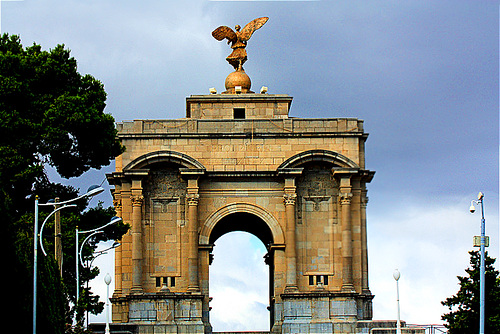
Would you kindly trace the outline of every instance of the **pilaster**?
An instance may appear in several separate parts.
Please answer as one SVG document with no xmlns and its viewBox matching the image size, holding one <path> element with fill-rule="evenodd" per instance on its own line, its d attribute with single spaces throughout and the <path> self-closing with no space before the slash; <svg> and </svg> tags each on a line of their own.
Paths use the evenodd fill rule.
<svg viewBox="0 0 500 334">
<path fill-rule="evenodd" d="M 286 220 L 286 227 L 285 240 L 286 244 L 285 253 L 287 269 L 286 278 L 285 293 L 297 291 L 298 293 L 297 277 L 296 237 L 296 232 L 295 209 L 297 196 L 296 192 L 295 179 L 296 175 L 300 175 L 302 169 L 295 171 L 288 171 L 285 175 L 285 182 L 283 200 L 284 200 Z"/>
<path fill-rule="evenodd" d="M 113 297 L 118 297 L 122 295 L 122 246 L 115 248 L 115 289 L 113 293 Z M 121 187 L 121 183 L 115 183 L 115 189 L 113 193 L 113 203 L 117 216 L 123 219 L 122 208 Z M 123 244 L 123 241 L 120 242 Z"/>
<path fill-rule="evenodd" d="M 353 174 L 358 172 L 354 170 L 333 170 L 334 176 L 339 178 L 339 197 L 341 209 L 342 251 L 342 292 L 355 292 L 353 277 L 353 253 L 352 230 L 351 208 L 351 204 L 353 197 L 351 179 Z"/>
<path fill-rule="evenodd" d="M 131 293 L 142 293 L 142 263 L 143 259 L 142 244 L 142 209 L 144 202 L 144 197 L 142 194 L 141 180 L 133 180 L 131 190 L 132 194 L 130 198 L 132 206 L 132 228 L 131 232 L 132 238 L 132 282 Z"/>
<path fill-rule="evenodd" d="M 364 186 L 361 192 L 361 241 L 362 263 L 362 290 L 363 294 L 371 294 L 371 291 L 369 290 L 368 267 L 368 259 L 367 236 L 367 227 L 366 210 L 369 199 L 367 195 L 367 191 Z"/>
<path fill-rule="evenodd" d="M 200 293 L 199 261 L 199 254 L 198 250 L 199 244 L 199 236 L 198 209 L 200 196 L 198 183 L 199 177 L 204 174 L 204 170 L 185 169 L 181 169 L 181 175 L 188 180 L 186 198 L 188 209 L 188 286 L 187 291 L 193 293 Z"/>
</svg>

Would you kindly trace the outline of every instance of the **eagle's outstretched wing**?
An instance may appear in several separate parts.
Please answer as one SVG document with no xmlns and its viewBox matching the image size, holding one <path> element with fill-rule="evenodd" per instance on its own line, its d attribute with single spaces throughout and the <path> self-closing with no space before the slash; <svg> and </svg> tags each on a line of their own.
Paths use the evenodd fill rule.
<svg viewBox="0 0 500 334">
<path fill-rule="evenodd" d="M 254 31 L 260 28 L 267 22 L 269 18 L 267 17 L 262 17 L 260 18 L 254 19 L 254 20 L 250 22 L 241 30 L 240 35 L 241 40 L 246 41 L 248 41 L 252 35 Z"/>
<path fill-rule="evenodd" d="M 221 41 L 225 38 L 227 38 L 229 42 L 236 42 L 237 40 L 237 36 L 235 32 L 230 28 L 226 26 L 220 26 L 212 32 L 212 36 L 219 41 Z"/>
</svg>

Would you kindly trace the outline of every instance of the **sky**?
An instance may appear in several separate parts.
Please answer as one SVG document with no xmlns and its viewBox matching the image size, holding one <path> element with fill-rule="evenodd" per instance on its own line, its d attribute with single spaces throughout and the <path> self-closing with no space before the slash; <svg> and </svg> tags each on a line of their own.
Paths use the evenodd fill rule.
<svg viewBox="0 0 500 334">
<path fill-rule="evenodd" d="M 364 127 L 369 136 L 366 146 L 366 167 L 377 172 L 368 187 L 368 237 L 370 288 L 374 296 L 374 319 L 396 319 L 396 288 L 392 273 L 397 268 L 401 273 L 400 285 L 401 317 L 409 323 L 441 323 L 440 317 L 447 310 L 439 303 L 458 291 L 457 278 L 468 265 L 473 236 L 480 234 L 480 215 L 469 213 L 470 202 L 481 190 L 485 195 L 486 233 L 491 237 L 489 253 L 496 258 L 499 253 L 499 118 L 499 5 L 497 1 L 482 0 L 328 1 L 228 1 L 188 0 L 183 1 L 153 0 L 24 0 L 1 2 L 1 31 L 19 35 L 25 47 L 35 42 L 47 50 L 63 43 L 78 61 L 79 72 L 91 74 L 103 82 L 108 95 L 106 110 L 117 122 L 136 119 L 169 119 L 185 117 L 185 97 L 194 94 L 207 94 L 211 86 L 223 92 L 225 77 L 233 70 L 224 58 L 231 52 L 226 44 L 213 39 L 210 32 L 221 25 L 244 25 L 256 17 L 269 16 L 269 21 L 254 34 L 247 47 L 248 57 L 245 68 L 255 90 L 267 85 L 270 94 L 290 94 L 293 98 L 290 116 L 308 118 L 356 117 L 365 120 Z M 254 285 L 255 281 L 267 283 L 267 272 L 262 259 L 264 249 L 251 235 L 229 234 L 217 242 L 211 276 L 222 284 L 211 286 L 214 302 L 211 321 L 216 330 L 264 329 L 267 325 L 267 285 Z M 89 184 L 102 182 L 104 174 L 113 170 L 113 165 L 64 182 L 84 189 Z M 111 253 L 94 261 L 103 273 L 93 282 L 94 290 L 105 296 L 104 274 L 113 270 Z M 237 293 L 243 305 L 223 311 L 223 301 Z M 228 254 L 233 254 L 249 264 L 243 266 L 229 262 Z M 111 205 L 111 195 L 101 194 L 100 199 Z M 101 315 L 90 320 L 104 321 Z"/>
</svg>

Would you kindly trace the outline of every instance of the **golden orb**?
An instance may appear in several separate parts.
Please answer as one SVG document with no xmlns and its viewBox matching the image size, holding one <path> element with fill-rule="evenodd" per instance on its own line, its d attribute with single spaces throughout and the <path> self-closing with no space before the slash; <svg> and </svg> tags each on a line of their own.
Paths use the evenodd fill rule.
<svg viewBox="0 0 500 334">
<path fill-rule="evenodd" d="M 225 87 L 226 89 L 225 94 L 237 94 L 235 87 L 240 86 L 241 88 L 241 93 L 245 94 L 246 93 L 254 93 L 250 91 L 251 85 L 251 81 L 249 77 L 244 70 L 236 70 L 228 75 L 225 81 Z"/>
</svg>

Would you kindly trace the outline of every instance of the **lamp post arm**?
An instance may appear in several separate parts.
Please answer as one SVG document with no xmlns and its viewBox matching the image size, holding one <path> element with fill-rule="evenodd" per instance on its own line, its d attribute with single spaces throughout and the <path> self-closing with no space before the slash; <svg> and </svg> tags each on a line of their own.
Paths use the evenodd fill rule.
<svg viewBox="0 0 500 334">
<path fill-rule="evenodd" d="M 77 233 L 83 234 L 95 232 L 101 230 L 110 225 L 114 224 L 119 220 L 112 219 L 110 222 L 102 226 L 91 230 L 84 231 L 80 231 Z"/>
<path fill-rule="evenodd" d="M 85 267 L 82 258 L 82 254 L 83 248 L 86 242 L 93 236 L 100 233 L 103 233 L 103 231 L 95 231 L 85 238 L 80 247 L 78 255 L 79 255 L 80 265 L 81 263 L 82 267 Z"/>
<path fill-rule="evenodd" d="M 45 219 L 40 229 L 39 238 L 40 247 L 45 257 L 47 254 L 44 248 L 43 243 L 43 230 L 46 223 L 52 215 L 59 211 L 63 209 L 72 207 L 76 207 L 76 205 L 75 204 L 71 204 L 69 205 L 65 205 L 56 209 L 49 214 Z"/>
<path fill-rule="evenodd" d="M 92 264 L 94 261 L 95 260 L 100 256 L 106 254 L 107 254 L 107 252 L 101 251 L 96 253 L 97 255 L 93 257 L 91 261 L 90 262 L 89 264 L 88 262 L 88 268 L 91 268 Z"/>
<path fill-rule="evenodd" d="M 72 199 L 61 202 L 55 203 L 56 202 L 44 203 L 40 203 L 37 205 L 42 206 L 47 206 L 64 205 L 70 203 L 71 203 L 85 197 L 87 197 L 87 194 L 84 194 Z"/>
<path fill-rule="evenodd" d="M 100 193 L 105 190 L 102 187 L 98 186 L 94 186 L 86 193 L 81 195 L 75 198 L 61 202 L 55 203 L 48 203 L 38 204 L 38 206 L 64 205 L 65 204 L 71 203 L 80 199 L 87 197 L 91 197 L 96 195 Z"/>
</svg>

